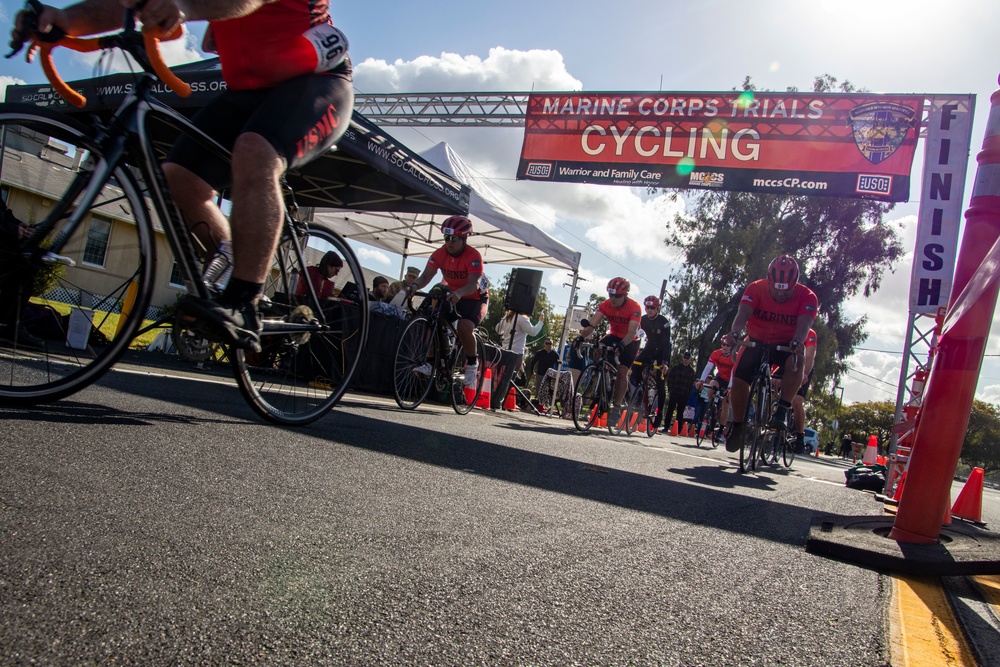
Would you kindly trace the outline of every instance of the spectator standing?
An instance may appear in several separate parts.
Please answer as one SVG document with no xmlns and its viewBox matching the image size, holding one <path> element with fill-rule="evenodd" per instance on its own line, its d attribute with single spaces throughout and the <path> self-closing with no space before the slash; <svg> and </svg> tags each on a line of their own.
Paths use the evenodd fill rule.
<svg viewBox="0 0 1000 667">
<path fill-rule="evenodd" d="M 665 414 L 663 430 L 669 430 L 675 414 L 679 428 L 683 422 L 683 413 L 691 393 L 695 378 L 695 372 L 691 364 L 691 352 L 684 351 L 681 363 L 672 365 L 667 374 L 667 385 L 669 401 Z"/>
<path fill-rule="evenodd" d="M 582 337 L 577 337 L 573 342 L 567 356 L 567 363 L 572 379 L 574 388 L 576 387 L 579 377 L 588 364 L 588 354 L 590 350 L 589 346 L 585 344 Z"/>
<path fill-rule="evenodd" d="M 537 335 L 544 324 L 544 313 L 540 314 L 538 322 L 533 325 L 526 315 L 507 310 L 504 316 L 496 326 L 495 330 L 500 336 L 502 348 L 507 349 L 516 354 L 523 356 L 528 335 Z"/>
</svg>

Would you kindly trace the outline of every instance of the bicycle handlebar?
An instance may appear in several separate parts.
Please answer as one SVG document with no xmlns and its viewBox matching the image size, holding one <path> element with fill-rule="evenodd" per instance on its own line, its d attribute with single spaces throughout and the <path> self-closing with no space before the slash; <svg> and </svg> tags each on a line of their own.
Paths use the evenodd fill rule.
<svg viewBox="0 0 1000 667">
<path fill-rule="evenodd" d="M 38 48 L 41 67 L 52 87 L 71 105 L 81 109 L 86 103 L 86 98 L 68 86 L 56 70 L 51 51 L 57 46 L 62 46 L 78 52 L 89 52 L 117 47 L 132 56 L 145 71 L 153 73 L 169 88 L 183 98 L 191 95 L 191 87 L 172 72 L 164 61 L 159 48 L 159 42 L 173 40 L 182 36 L 183 30 L 179 25 L 166 34 L 159 26 L 144 26 L 141 33 L 135 30 L 134 9 L 125 9 L 124 26 L 121 32 L 105 36 L 84 38 L 68 36 L 64 31 L 56 26 L 47 34 L 37 33 L 37 19 L 44 6 L 37 0 L 26 0 L 26 27 L 32 33 L 29 49 Z M 6 56 L 11 57 L 20 51 L 24 42 L 11 45 L 15 48 Z"/>
</svg>

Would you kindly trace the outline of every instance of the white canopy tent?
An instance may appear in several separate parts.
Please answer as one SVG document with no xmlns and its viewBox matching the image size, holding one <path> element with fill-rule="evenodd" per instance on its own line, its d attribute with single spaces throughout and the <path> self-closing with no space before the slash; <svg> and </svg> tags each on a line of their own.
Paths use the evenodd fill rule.
<svg viewBox="0 0 1000 667">
<path fill-rule="evenodd" d="M 535 268 L 563 268 L 576 274 L 580 263 L 580 254 L 519 217 L 502 199 L 485 180 L 475 175 L 466 163 L 443 141 L 422 154 L 422 158 L 457 180 L 471 187 L 469 217 L 473 224 L 473 235 L 468 242 L 481 253 L 486 264 L 501 264 Z M 428 258 L 443 242 L 440 231 L 444 215 L 347 211 L 322 209 L 316 211 L 315 218 L 331 226 L 347 238 L 402 255 L 404 266 L 411 257 Z"/>
</svg>

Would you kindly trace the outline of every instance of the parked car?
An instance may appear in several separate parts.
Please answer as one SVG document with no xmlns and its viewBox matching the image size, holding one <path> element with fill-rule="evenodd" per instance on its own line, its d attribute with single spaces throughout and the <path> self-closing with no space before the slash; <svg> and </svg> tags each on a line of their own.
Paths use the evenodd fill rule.
<svg viewBox="0 0 1000 667">
<path fill-rule="evenodd" d="M 806 449 L 806 453 L 814 453 L 819 446 L 818 433 L 816 430 L 806 427 L 804 430 L 804 444 Z"/>
</svg>

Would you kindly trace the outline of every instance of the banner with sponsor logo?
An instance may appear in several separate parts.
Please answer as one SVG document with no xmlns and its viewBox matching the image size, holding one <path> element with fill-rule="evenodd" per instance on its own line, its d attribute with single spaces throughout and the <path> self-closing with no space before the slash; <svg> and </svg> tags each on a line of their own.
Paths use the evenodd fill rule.
<svg viewBox="0 0 1000 667">
<path fill-rule="evenodd" d="M 889 202 L 908 201 L 911 170 L 924 103 L 923 95 L 730 92 L 535 93 L 529 96 L 524 139 L 517 174 L 518 180 L 590 183 L 644 187 L 688 188 L 878 199 Z"/>
</svg>

